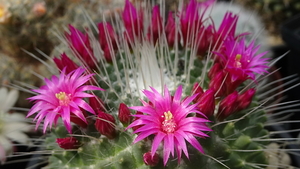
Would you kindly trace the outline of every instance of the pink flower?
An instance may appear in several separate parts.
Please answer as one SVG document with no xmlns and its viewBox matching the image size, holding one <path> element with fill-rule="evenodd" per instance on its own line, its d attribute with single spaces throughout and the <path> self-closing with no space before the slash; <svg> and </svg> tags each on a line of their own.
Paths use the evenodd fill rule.
<svg viewBox="0 0 300 169">
<path fill-rule="evenodd" d="M 225 71 L 229 73 L 231 82 L 238 81 L 242 81 L 242 82 L 248 79 L 256 80 L 255 79 L 255 74 L 260 74 L 267 73 L 266 69 L 268 69 L 269 68 L 268 63 L 269 58 L 261 58 L 268 52 L 264 52 L 256 55 L 257 51 L 259 50 L 259 46 L 254 46 L 254 41 L 253 41 L 248 45 L 245 44 L 245 37 L 240 40 L 236 40 L 233 38 L 227 38 L 223 45 L 224 47 L 220 54 L 216 52 L 216 54 L 221 57 L 220 58 L 221 63 L 225 69 Z"/>
<path fill-rule="evenodd" d="M 43 132 L 45 133 L 48 126 L 51 128 L 53 123 L 56 124 L 59 117 L 61 117 L 68 132 L 71 133 L 71 116 L 76 116 L 84 122 L 87 123 L 86 119 L 81 109 L 91 112 L 92 114 L 96 114 L 95 113 L 91 106 L 84 101 L 83 98 L 94 97 L 94 95 L 86 93 L 85 91 L 92 90 L 102 90 L 104 89 L 95 86 L 89 85 L 84 84 L 89 81 L 93 74 L 83 75 L 85 69 L 79 68 L 67 74 L 65 73 L 66 69 L 63 69 L 61 74 L 58 76 L 54 76 L 50 79 L 45 79 L 46 84 L 38 89 L 33 89 L 34 92 L 38 93 L 38 95 L 28 98 L 35 103 L 28 113 L 27 117 L 37 113 L 36 117 L 34 119 L 35 122 L 37 119 L 36 129 L 44 119 L 44 123 Z"/>
<path fill-rule="evenodd" d="M 96 59 L 93 53 L 92 46 L 91 48 L 89 37 L 88 35 L 83 33 L 75 28 L 71 25 L 69 25 L 70 33 L 71 34 L 66 33 L 65 35 L 69 43 L 70 48 L 73 50 L 77 57 L 81 60 L 91 69 L 95 69 L 96 67 Z"/>
<path fill-rule="evenodd" d="M 151 153 L 153 158 L 161 142 L 163 142 L 163 160 L 165 166 L 171 153 L 174 157 L 174 149 L 176 150 L 179 162 L 180 161 L 182 152 L 189 158 L 186 142 L 188 142 L 199 151 L 203 153 L 203 148 L 195 137 L 199 137 L 203 138 L 209 136 L 202 131 L 211 131 L 211 129 L 206 126 L 205 122 L 210 122 L 205 118 L 205 115 L 197 110 L 197 104 L 191 104 L 197 95 L 195 95 L 188 97 L 183 101 L 181 101 L 182 93 L 182 86 L 179 86 L 175 93 L 173 99 L 167 87 L 165 85 L 164 91 L 164 95 L 161 95 L 158 91 L 153 88 L 150 89 L 153 91 L 147 90 L 142 91 L 152 104 L 145 101 L 142 101 L 143 106 L 130 107 L 131 109 L 142 112 L 145 114 L 132 115 L 139 118 L 129 125 L 128 128 L 131 128 L 142 125 L 138 129 L 133 132 L 138 134 L 138 135 L 134 142 L 135 143 L 144 139 L 151 135 L 154 135 L 154 139 L 152 144 Z M 201 115 L 203 116 L 201 117 L 190 116 L 194 113 Z"/>
</svg>

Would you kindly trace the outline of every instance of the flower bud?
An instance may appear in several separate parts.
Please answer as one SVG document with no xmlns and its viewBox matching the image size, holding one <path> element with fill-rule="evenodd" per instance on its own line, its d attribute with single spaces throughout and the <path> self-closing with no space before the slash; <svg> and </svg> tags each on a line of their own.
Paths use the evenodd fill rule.
<svg viewBox="0 0 300 169">
<path fill-rule="evenodd" d="M 214 90 L 216 92 L 216 96 L 223 96 L 226 92 L 225 77 L 226 79 L 225 73 L 222 71 L 220 71 L 220 72 L 216 74 L 214 78 L 210 81 L 209 86 L 209 88 Z"/>
<path fill-rule="evenodd" d="M 252 100 L 253 97 L 256 91 L 254 88 L 250 88 L 252 89 L 249 89 L 245 92 L 242 94 L 238 96 L 237 103 L 237 111 L 239 111 L 245 109 L 251 104 Z"/>
<path fill-rule="evenodd" d="M 158 5 L 154 6 L 152 10 L 152 14 L 151 23 L 148 28 L 148 39 L 154 42 L 155 43 L 158 39 L 160 36 L 162 32 L 163 27 L 162 26 L 162 19 L 160 14 L 160 10 Z"/>
<path fill-rule="evenodd" d="M 214 112 L 215 108 L 215 99 L 214 95 L 215 93 L 213 89 L 208 89 L 205 93 L 201 95 L 201 96 L 197 101 L 198 105 L 197 106 L 198 110 L 204 114 L 208 117 L 212 116 Z M 198 117 L 198 114 L 197 115 Z"/>
<path fill-rule="evenodd" d="M 94 95 L 94 97 L 90 97 L 89 100 L 89 104 L 94 111 L 96 112 L 101 111 L 105 111 L 105 105 L 103 101 L 103 100 L 98 97 Z"/>
<path fill-rule="evenodd" d="M 131 113 L 129 109 L 126 104 L 122 103 L 121 103 L 119 107 L 119 112 L 118 117 L 121 123 L 126 126 L 131 122 Z"/>
<path fill-rule="evenodd" d="M 194 100 L 194 102 L 197 102 L 201 96 L 204 92 L 200 85 L 198 85 L 200 84 L 196 82 L 193 87 L 192 91 L 192 95 L 197 94 L 198 94 Z"/>
<path fill-rule="evenodd" d="M 87 126 L 87 121 L 83 121 L 85 120 L 79 118 L 79 117 L 72 113 L 70 115 L 70 121 L 84 128 L 88 127 Z M 81 110 L 81 111 L 85 118 L 86 117 L 87 117 L 86 111 L 82 109 Z"/>
<path fill-rule="evenodd" d="M 168 44 L 170 47 L 174 47 L 173 46 L 175 42 L 175 34 L 176 30 L 175 27 L 176 29 L 175 21 L 173 17 L 172 12 L 169 12 L 167 22 L 165 28 L 165 32 L 167 39 Z"/>
<path fill-rule="evenodd" d="M 95 127 L 99 132 L 107 137 L 107 138 L 112 139 L 116 137 L 115 120 L 113 116 L 109 114 L 103 112 L 99 110 L 98 111 L 98 118 L 96 120 Z"/>
<path fill-rule="evenodd" d="M 208 77 L 209 79 L 213 79 L 222 69 L 221 64 L 219 63 L 215 63 L 211 68 L 208 73 Z"/>
<path fill-rule="evenodd" d="M 148 152 L 144 154 L 143 157 L 144 163 L 149 166 L 153 167 L 157 165 L 159 161 L 159 157 L 157 153 L 155 153 L 152 157 L 152 153 L 150 152 Z"/>
<path fill-rule="evenodd" d="M 53 60 L 58 68 L 61 70 L 63 70 L 66 66 L 66 70 L 65 70 L 67 74 L 80 67 L 64 53 L 62 54 L 61 55 L 61 59 L 55 57 Z"/>
<path fill-rule="evenodd" d="M 217 114 L 217 118 L 221 121 L 228 117 L 229 115 L 233 114 L 236 110 L 237 101 L 238 97 L 238 93 L 239 92 L 235 91 L 234 92 L 230 94 L 226 97 L 220 102 L 219 109 Z"/>
<path fill-rule="evenodd" d="M 78 140 L 74 137 L 68 137 L 64 138 L 58 138 L 57 137 L 56 142 L 59 146 L 60 147 L 64 149 L 76 149 L 80 147 L 80 144 Z"/>
</svg>

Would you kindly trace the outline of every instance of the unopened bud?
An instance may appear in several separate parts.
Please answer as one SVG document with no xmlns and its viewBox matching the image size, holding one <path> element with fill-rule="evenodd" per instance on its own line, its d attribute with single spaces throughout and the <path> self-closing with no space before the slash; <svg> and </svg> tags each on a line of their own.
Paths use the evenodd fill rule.
<svg viewBox="0 0 300 169">
<path fill-rule="evenodd" d="M 221 64 L 219 63 L 215 63 L 211 68 L 208 73 L 208 77 L 209 79 L 213 79 L 222 69 Z"/>
<path fill-rule="evenodd" d="M 121 123 L 126 126 L 131 122 L 131 113 L 129 109 L 126 104 L 122 103 L 121 103 L 119 107 L 119 112 L 118 117 Z"/>
<path fill-rule="evenodd" d="M 204 114 L 208 117 L 212 116 L 214 112 L 215 108 L 215 99 L 214 95 L 215 93 L 213 89 L 208 89 L 205 93 L 201 95 L 201 96 L 197 101 L 198 105 L 197 106 L 198 110 Z M 197 115 L 198 117 L 198 114 Z"/>
<path fill-rule="evenodd" d="M 64 149 L 76 149 L 80 147 L 80 143 L 79 142 L 76 138 L 72 137 L 67 137 L 65 138 L 58 138 L 57 137 L 56 142 L 59 146 L 60 147 Z"/>
<path fill-rule="evenodd" d="M 101 134 L 106 136 L 107 138 L 112 139 L 116 137 L 115 120 L 113 116 L 111 115 L 98 110 L 98 118 L 96 120 L 95 127 Z"/>
<path fill-rule="evenodd" d="M 197 102 L 201 96 L 204 92 L 200 85 L 198 85 L 200 84 L 196 82 L 193 87 L 192 91 L 192 95 L 197 94 L 198 94 L 194 100 L 194 102 Z"/>
<path fill-rule="evenodd" d="M 89 100 L 89 104 L 95 112 L 98 112 L 99 110 L 101 111 L 105 111 L 105 109 L 104 102 L 98 97 L 94 95 L 94 97 L 90 97 Z"/>
<path fill-rule="evenodd" d="M 219 109 L 217 114 L 217 118 L 221 121 L 228 117 L 229 115 L 233 114 L 236 110 L 237 101 L 238 97 L 238 93 L 239 92 L 235 91 L 234 92 L 230 94 L 226 97 L 220 102 Z"/>
<path fill-rule="evenodd" d="M 155 153 L 152 157 L 152 153 L 150 152 L 148 152 L 144 154 L 143 157 L 144 163 L 149 166 L 153 167 L 157 165 L 159 161 L 159 157 L 157 153 Z"/>
<path fill-rule="evenodd" d="M 84 128 L 88 127 L 87 126 L 87 122 L 85 119 L 85 121 L 74 114 L 72 112 L 70 115 L 70 121 Z M 82 114 L 85 116 L 83 117 L 87 117 L 87 115 L 85 111 L 86 110 L 82 110 L 81 108 Z"/>
<path fill-rule="evenodd" d="M 237 111 L 239 111 L 245 109 L 251 104 L 252 100 L 253 97 L 256 91 L 254 88 L 252 88 L 248 90 L 242 94 L 238 96 L 237 103 Z"/>
<path fill-rule="evenodd" d="M 222 71 L 220 71 L 220 72 L 216 74 L 214 78 L 210 81 L 209 88 L 214 90 L 216 92 L 216 96 L 223 96 L 226 92 L 226 85 L 225 80 L 226 76 L 224 72 Z"/>
</svg>

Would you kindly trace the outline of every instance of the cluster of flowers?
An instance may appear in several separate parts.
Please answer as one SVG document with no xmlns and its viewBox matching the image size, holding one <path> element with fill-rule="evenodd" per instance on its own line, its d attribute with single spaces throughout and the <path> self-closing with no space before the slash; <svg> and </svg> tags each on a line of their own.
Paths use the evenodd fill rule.
<svg viewBox="0 0 300 169">
<path fill-rule="evenodd" d="M 110 23 L 98 23 L 99 39 L 99 45 L 103 52 L 107 63 L 112 64 L 119 49 L 119 39 L 123 37 L 130 48 L 137 43 L 142 43 L 146 41 L 154 45 L 160 45 L 161 39 L 165 38 L 170 49 L 179 44 L 186 49 L 195 50 L 200 59 L 210 57 L 214 62 L 207 75 L 210 81 L 207 89 L 202 89 L 199 83 L 195 83 L 190 96 L 183 97 L 183 86 L 178 86 L 175 91 L 170 91 L 166 84 L 162 93 L 152 87 L 143 90 L 146 100 L 141 100 L 142 105 L 130 105 L 119 103 L 118 119 L 128 131 L 130 127 L 137 136 L 134 141 L 135 143 L 153 136 L 151 151 L 144 154 L 144 160 L 147 165 L 156 165 L 158 160 L 157 153 L 159 145 L 163 142 L 163 153 L 164 165 L 166 165 L 171 153 L 173 157 L 175 150 L 179 161 L 183 152 L 189 158 L 186 141 L 202 153 L 204 152 L 197 138 L 210 137 L 205 133 L 212 130 L 205 124 L 215 117 L 218 121 L 222 121 L 229 116 L 234 113 L 247 108 L 256 92 L 254 88 L 238 93 L 239 88 L 245 81 L 250 80 L 256 81 L 256 74 L 263 74 L 267 72 L 268 58 L 262 58 L 267 53 L 256 54 L 259 48 L 253 41 L 247 44 L 245 37 L 247 32 L 236 36 L 236 27 L 238 16 L 228 11 L 218 29 L 212 24 L 207 24 L 207 19 L 204 15 L 208 8 L 213 5 L 214 0 L 203 2 L 190 1 L 177 16 L 170 12 L 165 25 L 158 6 L 153 7 L 150 26 L 146 29 L 143 22 L 143 12 L 137 9 L 127 0 L 121 17 L 126 31 L 116 30 Z M 96 86 L 91 72 L 98 71 L 98 61 L 88 34 L 84 33 L 69 25 L 70 33 L 65 34 L 68 44 L 77 57 L 82 61 L 84 68 L 77 64 L 64 53 L 58 58 L 54 58 L 54 62 L 61 71 L 60 76 L 54 76 L 50 79 L 45 79 L 45 85 L 38 89 L 32 90 L 38 94 L 28 99 L 35 103 L 28 114 L 27 118 L 37 113 L 34 119 L 37 127 L 44 121 L 44 132 L 61 118 L 68 132 L 72 133 L 71 122 L 85 128 L 90 122 L 87 117 L 93 115 L 98 116 L 93 122 L 96 129 L 103 135 L 110 139 L 114 139 L 118 133 L 116 128 L 118 124 L 114 116 L 107 112 L 104 107 L 105 103 L 90 90 L 99 90 L 105 92 L 102 88 Z M 62 148 L 69 149 L 78 148 L 81 144 L 75 137 L 57 138 L 57 142 Z"/>
</svg>

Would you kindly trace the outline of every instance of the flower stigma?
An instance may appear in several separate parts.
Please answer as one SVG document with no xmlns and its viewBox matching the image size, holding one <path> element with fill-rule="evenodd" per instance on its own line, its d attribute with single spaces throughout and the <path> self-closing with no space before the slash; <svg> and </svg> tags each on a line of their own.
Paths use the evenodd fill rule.
<svg viewBox="0 0 300 169">
<path fill-rule="evenodd" d="M 162 123 L 162 130 L 167 133 L 173 133 L 175 130 L 177 126 L 174 120 L 172 113 L 169 110 L 168 112 L 164 112 L 164 121 Z"/>
</svg>

